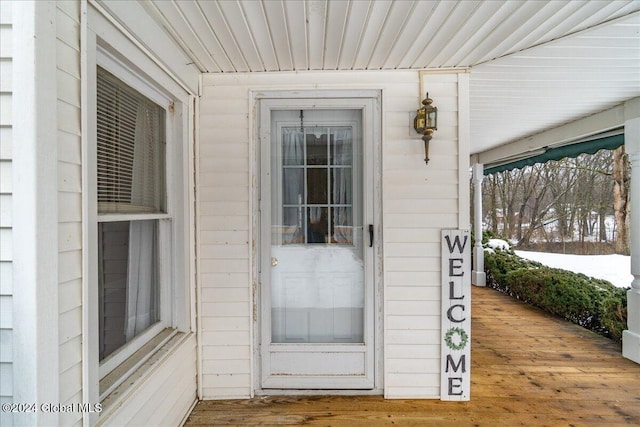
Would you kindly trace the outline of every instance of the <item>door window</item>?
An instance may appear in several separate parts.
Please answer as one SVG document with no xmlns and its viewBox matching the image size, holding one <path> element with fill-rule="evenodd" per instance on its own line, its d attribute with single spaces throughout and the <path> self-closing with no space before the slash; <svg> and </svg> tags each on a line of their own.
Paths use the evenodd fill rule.
<svg viewBox="0 0 640 427">
<path fill-rule="evenodd" d="M 337 126 L 333 127 L 316 127 L 304 129 L 293 127 L 282 128 L 281 142 L 282 164 L 282 219 L 281 240 L 283 244 L 354 244 L 353 215 L 353 131 L 351 127 Z"/>
</svg>

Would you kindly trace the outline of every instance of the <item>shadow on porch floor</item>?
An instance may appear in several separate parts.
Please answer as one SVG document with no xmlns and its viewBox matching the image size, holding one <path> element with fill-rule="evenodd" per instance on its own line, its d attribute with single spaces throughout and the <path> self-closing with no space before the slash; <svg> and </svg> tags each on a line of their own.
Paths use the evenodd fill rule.
<svg viewBox="0 0 640 427">
<path fill-rule="evenodd" d="M 514 300 L 491 289 L 472 287 L 472 385 L 470 402 L 442 402 L 438 400 L 385 400 L 377 396 L 320 396 L 308 397 L 274 396 L 243 400 L 209 401 L 198 402 L 185 426 L 218 425 L 328 425 L 359 426 L 392 425 L 438 426 L 495 425 L 516 426 L 566 425 L 589 426 L 640 425 L 640 366 L 622 357 L 619 344 L 589 331 Z"/>
</svg>

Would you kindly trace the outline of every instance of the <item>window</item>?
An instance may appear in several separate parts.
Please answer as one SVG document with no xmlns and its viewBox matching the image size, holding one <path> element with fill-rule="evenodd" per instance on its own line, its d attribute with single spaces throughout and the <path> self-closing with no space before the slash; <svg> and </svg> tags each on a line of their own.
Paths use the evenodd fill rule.
<svg viewBox="0 0 640 427">
<path fill-rule="evenodd" d="M 171 325 L 171 315 L 165 293 L 171 270 L 171 263 L 163 263 L 166 251 L 170 251 L 172 218 L 167 210 L 166 113 L 165 109 L 106 70 L 98 66 L 97 71 L 96 159 L 98 296 L 100 377 L 104 377 L 157 334 Z"/>
<path fill-rule="evenodd" d="M 165 110 L 103 69 L 99 67 L 97 83 L 97 155 L 98 213 L 157 213 L 166 212 L 165 169 Z"/>
<path fill-rule="evenodd" d="M 282 206 L 283 244 L 315 243 L 352 245 L 354 241 L 353 234 L 353 202 L 352 198 L 353 152 L 352 128 L 345 126 L 326 127 L 321 126 L 303 128 L 297 127 L 282 127 L 282 166 L 283 194 Z"/>
</svg>

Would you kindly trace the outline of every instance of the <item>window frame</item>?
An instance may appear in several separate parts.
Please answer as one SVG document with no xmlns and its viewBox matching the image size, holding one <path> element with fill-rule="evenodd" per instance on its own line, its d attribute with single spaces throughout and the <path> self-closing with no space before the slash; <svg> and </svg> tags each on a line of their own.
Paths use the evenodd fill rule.
<svg viewBox="0 0 640 427">
<path fill-rule="evenodd" d="M 86 156 L 88 180 L 89 227 L 91 236 L 88 251 L 88 264 L 95 264 L 89 270 L 89 287 L 95 287 L 95 292 L 90 299 L 89 304 L 96 314 L 99 310 L 98 281 L 98 246 L 97 231 L 99 223 L 122 221 L 157 220 L 158 245 L 159 307 L 160 320 L 100 361 L 99 354 L 100 319 L 97 314 L 90 320 L 90 333 L 94 334 L 90 344 L 95 347 L 90 362 L 96 371 L 95 378 L 100 383 L 96 394 L 101 401 L 126 380 L 128 376 L 151 357 L 155 351 L 168 341 L 181 329 L 185 330 L 188 324 L 183 318 L 188 309 L 178 307 L 175 301 L 176 293 L 184 291 L 188 283 L 183 271 L 188 267 L 176 268 L 175 256 L 177 246 L 186 247 L 186 242 L 179 243 L 177 230 L 181 229 L 186 219 L 183 215 L 175 218 L 179 208 L 176 195 L 183 180 L 175 180 L 176 173 L 184 168 L 184 164 L 179 165 L 176 151 L 182 146 L 181 135 L 178 131 L 180 118 L 175 113 L 175 104 L 178 100 L 162 90 L 160 86 L 110 52 L 108 48 L 97 42 L 94 61 L 88 61 L 88 67 L 93 77 L 88 89 L 93 101 L 88 113 L 92 116 L 93 127 L 88 142 L 90 148 Z M 152 213 L 98 213 L 97 192 L 97 163 L 96 128 L 98 67 L 102 68 L 164 109 L 165 113 L 165 172 L 166 212 Z M 130 358 L 166 330 L 170 331 L 140 358 L 136 358 L 135 363 L 129 362 Z M 114 372 L 124 372 L 121 376 L 102 384 L 102 380 Z"/>
</svg>

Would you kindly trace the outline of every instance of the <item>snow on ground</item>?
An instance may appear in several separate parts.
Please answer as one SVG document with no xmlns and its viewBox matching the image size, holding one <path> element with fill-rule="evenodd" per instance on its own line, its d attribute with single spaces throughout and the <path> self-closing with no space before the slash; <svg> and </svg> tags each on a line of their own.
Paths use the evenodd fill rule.
<svg viewBox="0 0 640 427">
<path fill-rule="evenodd" d="M 593 277 L 610 281 L 614 286 L 622 288 L 630 287 L 633 277 L 630 272 L 630 256 L 616 255 L 575 255 L 537 252 L 523 251 L 516 250 L 515 253 L 519 256 L 523 258 L 539 262 L 547 266 L 554 268 L 560 268 Z"/>
</svg>

